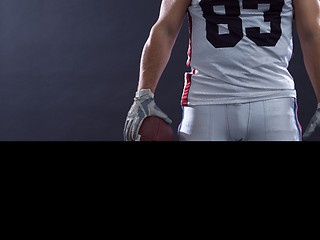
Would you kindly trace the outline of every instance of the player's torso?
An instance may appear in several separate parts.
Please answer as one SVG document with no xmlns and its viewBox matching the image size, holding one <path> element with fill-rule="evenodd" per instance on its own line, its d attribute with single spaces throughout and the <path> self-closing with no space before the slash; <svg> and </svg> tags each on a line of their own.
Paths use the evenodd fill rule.
<svg viewBox="0 0 320 240">
<path fill-rule="evenodd" d="M 188 10 L 190 25 L 190 43 L 188 65 L 193 69 L 193 73 L 186 76 L 186 87 L 184 95 L 183 105 L 192 104 L 222 104 L 244 102 L 277 97 L 284 94 L 291 97 L 295 96 L 293 80 L 287 69 L 292 52 L 292 25 L 293 11 L 292 0 L 193 0 Z"/>
</svg>

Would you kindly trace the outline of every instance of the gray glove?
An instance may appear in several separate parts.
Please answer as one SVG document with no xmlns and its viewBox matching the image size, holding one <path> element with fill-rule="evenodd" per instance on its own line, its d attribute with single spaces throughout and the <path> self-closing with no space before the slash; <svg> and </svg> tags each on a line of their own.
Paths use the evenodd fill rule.
<svg viewBox="0 0 320 240">
<path fill-rule="evenodd" d="M 319 102 L 318 107 L 309 124 L 303 136 L 304 139 L 306 139 L 310 137 L 311 137 L 311 135 L 315 132 L 316 128 L 320 127 L 320 104 Z"/>
<path fill-rule="evenodd" d="M 150 89 L 143 89 L 138 91 L 135 96 L 133 105 L 128 113 L 125 124 L 123 133 L 125 141 L 139 141 L 141 136 L 138 133 L 144 119 L 150 116 L 154 116 L 158 117 L 162 119 L 170 125 L 173 121 L 163 112 L 156 105 L 154 99 L 154 95 Z"/>
</svg>

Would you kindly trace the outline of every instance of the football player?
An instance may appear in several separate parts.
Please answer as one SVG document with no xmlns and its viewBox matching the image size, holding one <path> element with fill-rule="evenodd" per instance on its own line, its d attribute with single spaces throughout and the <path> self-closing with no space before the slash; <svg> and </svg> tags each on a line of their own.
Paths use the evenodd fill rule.
<svg viewBox="0 0 320 240">
<path fill-rule="evenodd" d="M 246 140 L 250 141 L 263 140 L 267 141 L 276 140 L 298 141 L 302 139 L 301 129 L 297 116 L 297 109 L 296 92 L 293 79 L 287 69 L 293 51 L 292 24 L 294 20 L 295 22 L 303 52 L 305 65 L 309 75 L 318 103 L 317 110 L 306 130 L 305 137 L 309 137 L 320 124 L 320 0 L 163 0 L 161 7 L 159 19 L 152 28 L 148 39 L 143 50 L 140 69 L 140 77 L 138 87 L 133 104 L 128 114 L 124 130 L 124 138 L 129 141 L 139 139 L 138 132 L 143 120 L 148 116 L 154 115 L 164 119 L 167 123 L 171 123 L 170 118 L 155 105 L 154 94 L 159 79 L 167 64 L 176 39 L 187 13 L 189 20 L 190 41 L 187 64 L 191 68 L 191 72 L 185 74 L 185 84 L 181 101 L 183 116 L 179 129 L 179 139 L 183 141 L 194 141 L 198 140 L 209 141 L 215 140 L 224 141 L 237 141 Z"/>
</svg>

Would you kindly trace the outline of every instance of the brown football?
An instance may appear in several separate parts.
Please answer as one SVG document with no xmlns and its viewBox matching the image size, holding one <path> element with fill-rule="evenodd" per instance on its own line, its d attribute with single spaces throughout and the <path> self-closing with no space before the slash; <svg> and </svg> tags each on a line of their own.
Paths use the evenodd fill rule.
<svg viewBox="0 0 320 240">
<path fill-rule="evenodd" d="M 150 116 L 145 119 L 142 124 L 139 130 L 139 134 L 141 135 L 140 141 L 174 141 L 174 134 L 173 130 L 170 125 L 160 118 L 154 116 Z"/>
</svg>

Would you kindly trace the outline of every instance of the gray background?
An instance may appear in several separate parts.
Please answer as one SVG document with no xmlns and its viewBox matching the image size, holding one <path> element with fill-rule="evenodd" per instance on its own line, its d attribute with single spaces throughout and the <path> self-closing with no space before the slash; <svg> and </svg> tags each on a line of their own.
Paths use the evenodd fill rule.
<svg viewBox="0 0 320 240">
<path fill-rule="evenodd" d="M 137 84 L 141 51 L 152 26 L 157 19 L 161 0 L 128 0 L 122 1 L 100 0 L 0 0 L 0 140 L 4 141 L 21 140 L 42 141 L 46 140 L 75 141 L 121 141 L 124 121 L 133 99 Z M 186 20 L 178 39 L 168 66 L 164 73 L 157 89 L 156 102 L 174 121 L 173 126 L 176 130 L 181 118 L 180 98 L 182 91 L 185 71 L 190 71 L 185 65 L 188 42 L 188 30 Z M 295 79 L 298 96 L 300 124 L 305 128 L 314 112 L 316 105 L 316 100 L 305 70 L 298 40 L 295 34 L 295 48 L 290 70 Z M 318 132 L 313 139 L 319 140 Z"/>
</svg>

